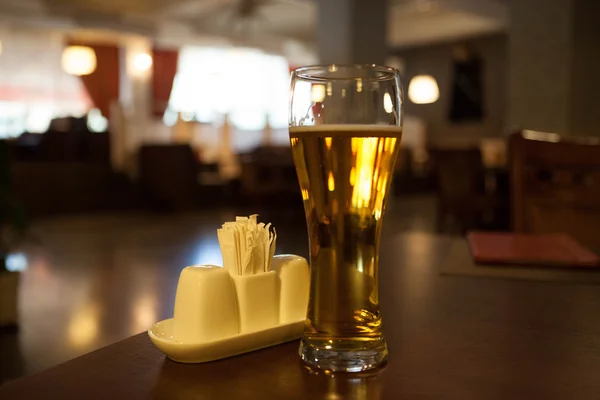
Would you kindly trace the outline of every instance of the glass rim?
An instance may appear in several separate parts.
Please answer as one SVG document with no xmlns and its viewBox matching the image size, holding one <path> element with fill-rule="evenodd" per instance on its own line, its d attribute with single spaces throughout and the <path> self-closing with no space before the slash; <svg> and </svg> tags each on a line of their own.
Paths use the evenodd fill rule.
<svg viewBox="0 0 600 400">
<path fill-rule="evenodd" d="M 396 68 L 374 64 L 323 64 L 319 65 L 312 65 L 295 68 L 292 72 L 292 77 L 307 81 L 318 82 L 345 81 L 354 81 L 358 80 L 367 81 L 375 81 L 380 82 L 394 79 L 399 76 L 400 72 Z M 312 73 L 321 72 L 337 72 L 340 68 L 344 69 L 362 71 L 370 70 L 376 72 L 379 76 L 367 77 L 360 76 L 338 77 L 334 77 L 320 76 Z"/>
</svg>

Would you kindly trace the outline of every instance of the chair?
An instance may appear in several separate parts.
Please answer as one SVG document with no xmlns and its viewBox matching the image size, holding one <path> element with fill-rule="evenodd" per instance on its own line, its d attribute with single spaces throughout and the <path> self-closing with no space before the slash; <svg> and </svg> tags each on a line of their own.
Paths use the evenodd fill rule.
<svg viewBox="0 0 600 400">
<path fill-rule="evenodd" d="M 600 250 L 600 141 L 581 139 L 577 141 L 567 141 L 554 134 L 545 134 L 537 132 L 526 131 L 512 135 L 509 140 L 512 214 L 512 227 L 514 231 L 536 233 L 565 232 L 592 249 Z"/>
<path fill-rule="evenodd" d="M 476 148 L 446 149 L 432 148 L 430 152 L 434 165 L 437 181 L 437 223 L 439 231 L 445 231 L 450 218 L 462 233 L 469 229 L 479 227 L 484 220 L 493 218 L 493 212 L 496 199 L 491 196 L 486 195 L 484 185 L 484 167 L 482 162 L 480 150 Z"/>
<path fill-rule="evenodd" d="M 241 159 L 242 163 L 241 188 L 243 194 L 250 197 L 271 197 L 276 195 L 289 194 L 299 197 L 299 189 L 297 177 L 291 150 L 290 146 L 261 146 L 246 154 L 242 155 Z"/>
<path fill-rule="evenodd" d="M 193 208 L 196 204 L 198 164 L 191 148 L 187 145 L 142 145 L 139 151 L 139 167 L 140 183 L 155 205 L 165 210 L 187 210 Z"/>
<path fill-rule="evenodd" d="M 43 161 L 61 162 L 70 161 L 76 161 L 80 160 L 81 146 L 81 137 L 78 133 L 72 132 L 65 132 L 49 130 L 42 135 L 39 146 L 39 159 Z"/>
</svg>

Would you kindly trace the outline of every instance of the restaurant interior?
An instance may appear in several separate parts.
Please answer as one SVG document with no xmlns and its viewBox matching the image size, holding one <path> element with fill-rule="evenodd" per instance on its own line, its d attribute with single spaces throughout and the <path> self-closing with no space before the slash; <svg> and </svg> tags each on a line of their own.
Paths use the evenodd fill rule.
<svg viewBox="0 0 600 400">
<path fill-rule="evenodd" d="M 0 381 L 0 387 L 143 332 L 172 315 L 179 273 L 186 265 L 223 264 L 216 231 L 224 222 L 254 214 L 277 228 L 277 254 L 310 255 L 305 216 L 288 134 L 290 74 L 297 67 L 320 64 L 380 64 L 398 69 L 403 87 L 402 139 L 386 210 L 381 244 L 382 268 L 411 269 L 410 263 L 434 257 L 433 237 L 472 245 L 460 259 L 470 266 L 444 265 L 444 255 L 435 253 L 435 279 L 461 280 L 463 286 L 477 288 L 489 280 L 554 281 L 545 285 L 568 285 L 589 308 L 600 305 L 600 216 L 600 5 L 596 1 L 575 0 L 155 0 L 0 0 Z M 431 276 L 414 271 L 414 282 L 399 286 L 417 304 L 438 286 L 427 283 Z M 489 256 L 498 264 L 541 258 L 552 266 L 479 267 L 472 258 L 480 255 L 486 265 L 485 245 L 501 250 Z M 572 331 L 600 335 L 600 326 L 586 321 L 597 316 L 571 313 Z M 567 260 L 547 249 L 563 245 L 566 240 L 580 251 Z M 407 254 L 396 262 L 386 252 L 400 236 Z M 507 238 L 515 239 L 525 240 L 513 258 L 504 260 Z M 407 321 L 426 324 L 405 302 L 400 303 Z M 331 94 L 316 85 L 308 96 L 316 104 Z M 394 313 L 394 304 L 381 302 L 385 313 Z M 521 306 L 506 299 L 505 312 Z M 411 330 L 407 327 L 402 336 L 407 345 Z M 478 249 L 476 233 L 486 240 Z M 482 291 L 481 301 L 492 300 Z M 600 357 L 596 338 L 596 365 Z"/>
</svg>

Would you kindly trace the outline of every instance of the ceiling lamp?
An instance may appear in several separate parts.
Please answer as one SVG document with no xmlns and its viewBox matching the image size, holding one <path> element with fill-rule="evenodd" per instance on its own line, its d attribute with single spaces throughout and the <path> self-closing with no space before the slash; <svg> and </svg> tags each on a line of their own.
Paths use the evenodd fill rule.
<svg viewBox="0 0 600 400">
<path fill-rule="evenodd" d="M 408 93 L 409 99 L 416 104 L 428 104 L 436 102 L 439 98 L 439 89 L 436 79 L 429 75 L 418 75 L 413 77 L 409 84 Z"/>
<path fill-rule="evenodd" d="M 134 68 L 138 71 L 145 71 L 149 70 L 152 65 L 153 61 L 152 57 L 150 54 L 146 53 L 140 53 L 135 56 L 134 63 L 133 62 Z"/>
<path fill-rule="evenodd" d="M 97 62 L 96 55 L 92 48 L 84 46 L 68 46 L 63 50 L 61 62 L 64 71 L 70 74 L 79 76 L 92 74 L 95 71 Z"/>
</svg>

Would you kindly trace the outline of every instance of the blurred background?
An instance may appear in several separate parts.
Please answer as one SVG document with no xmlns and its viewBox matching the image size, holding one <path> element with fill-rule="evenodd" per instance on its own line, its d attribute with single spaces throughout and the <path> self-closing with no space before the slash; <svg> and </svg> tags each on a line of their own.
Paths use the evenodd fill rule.
<svg viewBox="0 0 600 400">
<path fill-rule="evenodd" d="M 574 146 L 571 161 L 580 175 L 566 182 L 536 169 L 531 177 L 563 185 L 560 193 L 571 193 L 568 184 L 596 187 L 598 167 L 577 167 L 577 146 L 596 146 L 600 137 L 600 73 L 600 10 L 597 1 L 573 0 L 67 0 L 0 0 L 0 262 L 0 382 L 44 369 L 145 330 L 155 322 L 171 316 L 178 273 L 184 266 L 196 263 L 222 263 L 215 230 L 236 215 L 261 214 L 261 220 L 273 222 L 279 232 L 278 251 L 309 255 L 302 204 L 290 150 L 287 127 L 290 71 L 298 66 L 320 63 L 379 63 L 400 69 L 405 94 L 403 148 L 397 165 L 383 236 L 407 232 L 460 235 L 470 229 L 551 231 L 562 228 L 544 226 L 533 212 L 534 223 L 522 223 L 525 194 L 510 175 L 526 173 L 513 165 L 511 138 Z M 597 228 L 587 230 L 584 240 L 596 237 Z M 593 199 L 585 213 L 599 204 Z"/>
</svg>

